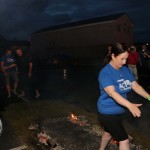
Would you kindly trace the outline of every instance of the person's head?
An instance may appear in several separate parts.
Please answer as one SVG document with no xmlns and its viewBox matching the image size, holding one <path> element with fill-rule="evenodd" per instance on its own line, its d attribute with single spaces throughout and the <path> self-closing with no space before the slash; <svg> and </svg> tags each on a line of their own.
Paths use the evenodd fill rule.
<svg viewBox="0 0 150 150">
<path fill-rule="evenodd" d="M 19 49 L 16 49 L 16 52 L 17 56 L 21 57 L 23 54 L 23 52 L 21 48 L 17 48 Z"/>
<path fill-rule="evenodd" d="M 11 49 L 7 49 L 6 51 L 6 55 L 11 55 L 12 54 L 12 50 Z"/>
<path fill-rule="evenodd" d="M 120 43 L 117 43 L 113 45 L 111 49 L 111 54 L 106 58 L 105 63 L 106 64 L 110 62 L 111 62 L 116 69 L 117 69 L 121 68 L 125 63 L 126 65 L 126 63 L 128 56 L 128 52 L 127 47 Z"/>
<path fill-rule="evenodd" d="M 124 64 L 125 66 L 129 53 L 128 55 L 127 47 L 126 47 L 123 45 L 119 43 L 116 43 L 112 48 L 111 58 L 111 62 L 114 68 L 115 67 L 117 69 L 121 68 Z"/>
<path fill-rule="evenodd" d="M 136 52 L 136 47 L 135 46 L 131 46 L 130 49 L 131 54 L 132 53 Z"/>
<path fill-rule="evenodd" d="M 144 43 L 142 46 L 142 51 L 146 51 L 147 49 L 147 47 Z"/>
</svg>

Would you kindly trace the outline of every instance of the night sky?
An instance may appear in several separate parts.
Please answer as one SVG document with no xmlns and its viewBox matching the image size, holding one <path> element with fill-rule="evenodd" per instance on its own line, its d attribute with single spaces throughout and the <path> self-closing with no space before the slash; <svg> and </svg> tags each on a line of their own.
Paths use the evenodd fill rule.
<svg viewBox="0 0 150 150">
<path fill-rule="evenodd" d="M 30 34 L 38 30 L 43 28 L 66 23 L 99 17 L 112 14 L 119 13 L 126 13 L 131 19 L 135 25 L 134 30 L 134 36 L 135 42 L 150 42 L 150 15 L 149 11 L 150 7 L 150 1 L 148 0 L 90 0 L 0 0 L 0 35 L 4 36 L 7 39 L 11 40 L 15 39 L 20 40 L 30 40 Z"/>
</svg>

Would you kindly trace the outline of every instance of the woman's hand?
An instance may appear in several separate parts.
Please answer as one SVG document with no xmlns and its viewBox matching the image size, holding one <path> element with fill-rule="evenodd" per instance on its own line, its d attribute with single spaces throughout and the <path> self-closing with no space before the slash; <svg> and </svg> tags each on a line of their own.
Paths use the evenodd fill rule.
<svg viewBox="0 0 150 150">
<path fill-rule="evenodd" d="M 143 105 L 141 104 L 135 104 L 131 103 L 127 106 L 129 107 L 127 107 L 134 117 L 140 117 L 141 116 L 141 112 L 139 108 L 137 108 Z"/>
</svg>

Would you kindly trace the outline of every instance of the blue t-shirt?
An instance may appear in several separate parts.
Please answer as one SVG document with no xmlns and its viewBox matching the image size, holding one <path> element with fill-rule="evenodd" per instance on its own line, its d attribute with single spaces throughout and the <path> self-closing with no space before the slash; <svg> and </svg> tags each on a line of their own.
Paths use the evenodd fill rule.
<svg viewBox="0 0 150 150">
<path fill-rule="evenodd" d="M 136 80 L 135 79 L 133 75 L 129 69 L 125 66 L 124 66 L 118 70 L 114 68 L 109 64 L 108 64 L 100 71 L 98 79 L 99 83 L 99 87 L 100 87 L 101 94 L 99 98 L 97 103 L 98 109 L 99 112 L 103 114 L 120 114 L 125 112 L 125 108 L 119 104 L 111 97 L 105 92 L 104 88 L 105 88 L 108 86 L 114 86 L 115 90 L 122 96 L 125 98 L 127 98 L 127 94 L 130 90 L 131 92 L 131 83 Z"/>
<path fill-rule="evenodd" d="M 16 63 L 16 60 L 14 56 L 12 55 L 5 55 L 1 57 L 1 62 L 4 62 L 4 66 L 9 66 Z M 12 67 L 6 70 L 6 72 L 9 72 L 17 70 L 16 69 L 16 67 Z"/>
</svg>

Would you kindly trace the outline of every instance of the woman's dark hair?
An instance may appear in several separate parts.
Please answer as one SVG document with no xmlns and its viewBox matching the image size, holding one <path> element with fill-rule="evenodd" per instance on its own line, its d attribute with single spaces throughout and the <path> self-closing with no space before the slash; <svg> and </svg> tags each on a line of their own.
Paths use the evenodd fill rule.
<svg viewBox="0 0 150 150">
<path fill-rule="evenodd" d="M 112 47 L 111 49 L 111 53 L 107 55 L 106 56 L 103 63 L 102 67 L 103 67 L 110 62 L 112 58 L 111 57 L 113 53 L 115 57 L 122 53 L 126 52 L 127 51 L 127 47 L 123 44 L 119 43 L 115 43 Z"/>
</svg>

